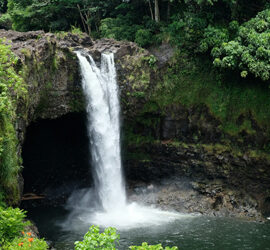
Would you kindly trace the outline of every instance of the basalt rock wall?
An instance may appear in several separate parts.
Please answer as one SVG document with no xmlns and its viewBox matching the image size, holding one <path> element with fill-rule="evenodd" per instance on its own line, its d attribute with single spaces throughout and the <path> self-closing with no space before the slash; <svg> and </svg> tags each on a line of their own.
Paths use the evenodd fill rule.
<svg viewBox="0 0 270 250">
<path fill-rule="evenodd" d="M 90 37 L 85 34 L 60 33 L 58 34 L 46 33 L 42 31 L 22 32 L 0 30 L 0 38 L 2 42 L 11 47 L 12 52 L 19 58 L 15 66 L 16 70 L 24 79 L 28 93 L 25 100 L 20 100 L 16 107 L 16 117 L 14 124 L 18 141 L 18 148 L 17 153 L 19 158 L 21 157 L 23 144 L 25 140 L 26 131 L 29 125 L 34 122 L 51 119 L 57 119 L 67 114 L 85 111 L 85 101 L 81 86 L 81 79 L 78 60 L 74 50 L 83 50 L 91 54 L 98 65 L 100 61 L 101 53 L 113 52 L 115 56 L 116 65 L 118 72 L 122 100 L 126 100 L 125 104 L 131 103 L 132 98 L 135 111 L 140 104 L 135 97 L 130 98 L 128 92 L 135 90 L 139 91 L 143 88 L 146 92 L 151 83 L 151 70 L 148 66 L 147 59 L 149 52 L 138 47 L 136 44 L 128 42 L 120 42 L 110 39 L 104 39 L 93 42 Z M 18 193 L 23 194 L 23 178 L 20 172 L 17 179 L 18 185 Z M 136 69 L 136 74 L 144 80 L 142 83 L 130 76 L 129 71 L 132 72 L 133 68 Z M 12 196 L 7 198 L 11 203 L 18 202 Z M 143 68 L 143 74 L 140 73 L 139 67 Z"/>
<path fill-rule="evenodd" d="M 159 186 L 158 195 L 154 203 L 158 204 L 162 207 L 170 206 L 178 210 L 185 207 L 184 212 L 196 212 L 257 218 L 270 213 L 270 162 L 268 153 L 258 153 L 257 149 L 263 148 L 268 142 L 265 130 L 256 123 L 251 114 L 244 119 L 249 119 L 254 132 L 251 134 L 243 133 L 234 137 L 227 135 L 220 129 L 221 121 L 211 113 L 207 105 L 183 105 L 180 100 L 171 105 L 161 108 L 158 102 L 153 103 L 153 96 L 158 85 L 163 83 L 163 77 L 168 73 L 167 68 L 174 53 L 173 48 L 168 45 L 164 45 L 149 52 L 130 42 L 120 42 L 110 39 L 102 39 L 94 42 L 85 34 L 76 35 L 69 33 L 53 34 L 40 31 L 23 33 L 19 32 L 0 30 L 0 38 L 6 38 L 5 43 L 10 44 L 13 52 L 19 57 L 18 70 L 23 69 L 24 77 L 28 90 L 28 99 L 17 107 L 17 119 L 15 125 L 19 141 L 18 150 L 19 156 L 25 137 L 26 130 L 30 123 L 42 119 L 56 119 L 68 113 L 83 112 L 85 103 L 80 83 L 81 79 L 75 50 L 82 49 L 89 52 L 98 64 L 102 52 L 113 52 L 115 56 L 122 109 L 123 131 L 123 145 L 124 171 L 129 185 L 133 190 L 138 184 Z M 166 188 L 162 190 L 163 180 L 171 179 Z M 237 146 L 235 150 L 230 142 Z"/>
</svg>

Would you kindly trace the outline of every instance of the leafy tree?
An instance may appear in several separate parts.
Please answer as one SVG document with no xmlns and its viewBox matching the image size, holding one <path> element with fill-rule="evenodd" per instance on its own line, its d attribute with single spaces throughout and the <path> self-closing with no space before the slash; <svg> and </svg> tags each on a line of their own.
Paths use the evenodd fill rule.
<svg viewBox="0 0 270 250">
<path fill-rule="evenodd" d="M 73 25 L 81 25 L 84 29 L 84 31 L 90 33 L 93 25 L 97 31 L 101 19 L 110 13 L 122 0 L 103 1 L 95 0 L 60 0 L 56 1 L 40 0 L 9 0 L 8 9 L 13 21 L 13 28 L 22 31 L 42 29 L 48 31 L 55 31 L 68 30 Z"/>
<path fill-rule="evenodd" d="M 8 11 L 11 16 L 13 23 L 13 28 L 20 31 L 43 29 L 47 31 L 52 30 L 52 31 L 59 30 L 66 30 L 70 28 L 71 22 L 77 22 L 79 19 L 79 14 L 72 0 L 66 0 L 50 1 L 44 0 L 10 0 L 8 4 Z"/>
<path fill-rule="evenodd" d="M 118 40 L 125 40 L 136 41 L 140 46 L 148 47 L 164 39 L 173 43 L 194 55 L 198 52 L 210 54 L 215 58 L 214 66 L 240 70 L 243 77 L 250 73 L 264 80 L 268 80 L 268 45 L 262 41 L 267 41 L 268 30 L 258 30 L 257 25 L 262 25 L 269 22 L 265 9 L 270 0 L 161 0 L 59 0 L 55 1 L 43 0 L 8 0 L 8 12 L 13 22 L 13 28 L 22 31 L 42 29 L 49 31 L 69 30 L 71 26 L 81 27 L 86 32 L 95 37 L 103 37 L 114 38 Z M 0 19 L 2 25 L 9 22 L 9 16 Z M 255 16 L 259 13 L 266 13 L 264 17 Z M 0 0 L 4 4 L 5 0 Z"/>
<path fill-rule="evenodd" d="M 151 30 L 144 29 L 140 29 L 136 32 L 135 41 L 139 46 L 144 47 L 149 46 L 151 43 L 152 35 L 150 31 Z"/>
<path fill-rule="evenodd" d="M 241 77 L 246 77 L 249 72 L 265 81 L 270 79 L 270 13 L 270 9 L 267 9 L 259 13 L 255 18 L 254 18 L 240 26 L 238 33 L 235 39 L 227 42 L 226 40 L 222 43 L 220 47 L 214 47 L 212 50 L 212 54 L 215 59 L 213 64 L 218 67 L 231 69 L 236 70 L 241 70 Z"/>
<path fill-rule="evenodd" d="M 229 34 L 228 29 L 224 28 L 217 28 L 210 25 L 204 30 L 204 32 L 203 37 L 200 42 L 200 45 L 198 51 L 202 52 L 206 52 L 214 47 L 221 46 L 223 42 L 228 42 L 229 38 Z"/>
</svg>

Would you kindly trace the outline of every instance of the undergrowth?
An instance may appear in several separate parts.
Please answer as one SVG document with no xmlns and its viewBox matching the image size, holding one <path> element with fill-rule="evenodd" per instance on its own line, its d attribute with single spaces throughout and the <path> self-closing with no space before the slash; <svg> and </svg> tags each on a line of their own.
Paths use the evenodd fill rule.
<svg viewBox="0 0 270 250">
<path fill-rule="evenodd" d="M 21 99 L 26 99 L 27 95 L 27 90 L 22 77 L 21 78 L 22 72 L 17 72 L 15 68 L 17 64 L 17 57 L 11 52 L 10 47 L 5 44 L 5 40 L 1 39 L 0 42 L 0 191 L 2 199 L 8 200 L 16 202 L 19 198 L 17 183 L 18 173 L 21 163 L 21 161 L 17 155 L 17 150 L 18 142 L 15 129 L 16 115 L 16 111 L 17 105 Z"/>
<path fill-rule="evenodd" d="M 165 113 L 165 108 L 172 104 L 181 104 L 187 107 L 203 104 L 207 106 L 212 115 L 221 121 L 221 128 L 224 132 L 235 136 L 244 130 L 249 134 L 255 133 L 250 120 L 250 117 L 254 118 L 259 126 L 266 129 L 269 135 L 270 131 L 270 88 L 264 84 L 260 84 L 253 82 L 252 78 L 243 80 L 232 73 L 225 75 L 212 68 L 208 60 L 202 58 L 192 59 L 185 55 L 177 54 L 163 79 L 158 85 L 151 101 L 145 107 L 145 113 L 149 110 L 162 109 Z M 243 117 L 241 124 L 239 124 L 239 117 Z"/>
</svg>

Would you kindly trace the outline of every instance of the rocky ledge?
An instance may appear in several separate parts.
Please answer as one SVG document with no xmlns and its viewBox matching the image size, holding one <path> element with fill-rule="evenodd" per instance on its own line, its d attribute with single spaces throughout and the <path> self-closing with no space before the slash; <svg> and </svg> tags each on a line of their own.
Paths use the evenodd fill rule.
<svg viewBox="0 0 270 250">
<path fill-rule="evenodd" d="M 203 145 L 186 144 L 167 141 L 162 141 L 164 142 L 140 145 L 140 147 L 129 147 L 129 154 L 138 155 L 137 159 L 126 159 L 125 164 L 127 177 L 132 188 L 136 192 L 131 192 L 133 199 L 137 199 L 143 194 L 147 194 L 145 201 L 156 205 L 163 208 L 170 208 L 182 212 L 196 212 L 209 215 L 239 217 L 260 221 L 270 215 L 270 194 L 269 190 L 270 176 L 270 158 L 266 155 L 257 155 L 246 152 L 235 151 L 227 146 L 215 144 Z M 137 180 L 141 180 L 140 184 Z"/>
</svg>

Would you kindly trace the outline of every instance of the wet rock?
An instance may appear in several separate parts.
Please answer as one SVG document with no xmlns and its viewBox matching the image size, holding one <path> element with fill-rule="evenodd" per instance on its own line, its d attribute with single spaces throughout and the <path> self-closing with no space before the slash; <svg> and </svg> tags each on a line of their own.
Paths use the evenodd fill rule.
<svg viewBox="0 0 270 250">
<path fill-rule="evenodd" d="M 127 160 L 124 163 L 127 179 L 133 182 L 143 181 L 149 185 L 153 183 L 159 187 L 159 191 L 155 191 L 157 205 L 167 209 L 171 208 L 181 212 L 197 212 L 208 215 L 240 217 L 262 221 L 265 215 L 269 213 L 269 203 L 270 174 L 268 161 L 264 158 L 253 158 L 244 152 L 235 156 L 233 151 L 226 149 L 223 154 L 217 153 L 215 150 L 209 151 L 210 146 L 186 145 L 177 145 L 169 142 L 165 143 L 146 145 L 141 145 L 139 149 L 135 148 L 129 147 L 129 151 L 135 150 L 142 151 L 148 155 L 149 159 L 147 163 L 134 160 L 131 161 Z M 163 181 L 170 178 L 170 182 Z M 151 178 L 145 178 L 145 176 L 151 176 Z"/>
<path fill-rule="evenodd" d="M 171 45 L 168 43 L 163 43 L 161 46 L 149 48 L 150 53 L 152 54 L 157 58 L 158 62 L 157 64 L 158 64 L 159 69 L 167 66 L 167 65 L 170 60 L 174 55 L 175 51 L 175 48 Z"/>
</svg>

